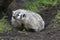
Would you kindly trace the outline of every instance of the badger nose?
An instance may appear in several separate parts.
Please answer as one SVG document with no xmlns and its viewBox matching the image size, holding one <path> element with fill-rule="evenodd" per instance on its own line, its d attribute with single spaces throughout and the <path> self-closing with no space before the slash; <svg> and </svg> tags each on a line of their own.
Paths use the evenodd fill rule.
<svg viewBox="0 0 60 40">
<path fill-rule="evenodd" d="M 15 16 L 12 17 L 15 19 Z"/>
<path fill-rule="evenodd" d="M 20 19 L 22 19 L 22 15 L 21 14 Z"/>
</svg>

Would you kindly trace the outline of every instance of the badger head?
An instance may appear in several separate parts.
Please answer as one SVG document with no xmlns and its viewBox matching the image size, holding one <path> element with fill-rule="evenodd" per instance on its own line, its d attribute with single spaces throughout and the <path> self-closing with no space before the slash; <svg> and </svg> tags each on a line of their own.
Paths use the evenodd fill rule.
<svg viewBox="0 0 60 40">
<path fill-rule="evenodd" d="M 24 20 L 26 17 L 26 13 L 25 15 L 24 11 L 20 10 L 15 10 L 17 11 L 13 11 L 12 17 L 17 20 Z"/>
</svg>

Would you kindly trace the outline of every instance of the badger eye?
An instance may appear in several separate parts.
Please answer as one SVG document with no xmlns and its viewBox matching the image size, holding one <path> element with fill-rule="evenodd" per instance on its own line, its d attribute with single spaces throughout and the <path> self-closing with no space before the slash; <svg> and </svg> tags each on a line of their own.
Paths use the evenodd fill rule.
<svg viewBox="0 0 60 40">
<path fill-rule="evenodd" d="M 19 16 L 19 14 L 16 15 Z"/>
<path fill-rule="evenodd" d="M 26 17 L 25 13 L 24 15 L 23 13 L 23 17 Z"/>
</svg>

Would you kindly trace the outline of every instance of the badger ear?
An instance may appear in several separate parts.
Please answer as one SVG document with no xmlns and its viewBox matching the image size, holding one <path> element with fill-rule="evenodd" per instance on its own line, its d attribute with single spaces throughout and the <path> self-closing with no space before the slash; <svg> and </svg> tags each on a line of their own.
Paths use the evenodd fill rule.
<svg viewBox="0 0 60 40">
<path fill-rule="evenodd" d="M 12 11 L 12 15 L 16 14 L 15 13 L 15 11 Z"/>
<path fill-rule="evenodd" d="M 13 14 L 15 11 L 12 11 Z"/>
</svg>

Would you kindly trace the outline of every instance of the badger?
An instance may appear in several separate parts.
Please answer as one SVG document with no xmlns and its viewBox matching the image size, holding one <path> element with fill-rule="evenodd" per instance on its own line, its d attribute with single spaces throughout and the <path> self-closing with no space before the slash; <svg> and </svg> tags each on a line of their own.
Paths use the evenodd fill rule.
<svg viewBox="0 0 60 40">
<path fill-rule="evenodd" d="M 27 30 L 31 30 L 29 29 L 33 30 L 32 29 L 36 32 L 38 32 L 44 29 L 45 27 L 45 23 L 42 17 L 40 17 L 42 16 L 38 14 L 38 13 L 30 11 L 30 10 L 21 9 L 17 9 L 17 10 L 12 11 L 12 15 L 11 24 L 15 27 L 23 27 L 23 26 L 20 25 L 24 24 L 24 27 L 26 29 Z"/>
</svg>

